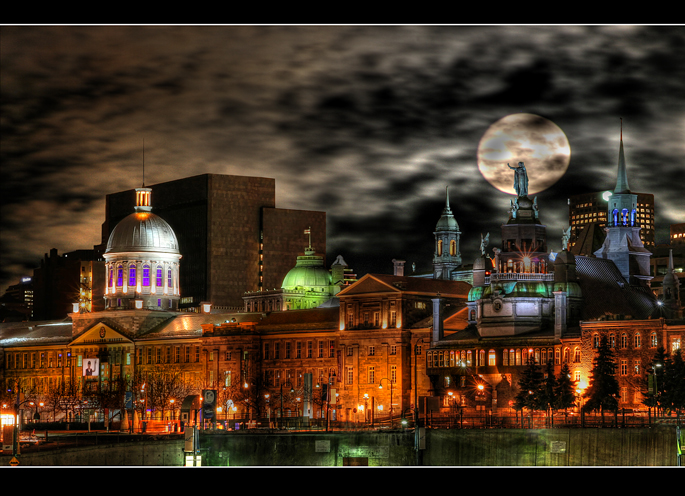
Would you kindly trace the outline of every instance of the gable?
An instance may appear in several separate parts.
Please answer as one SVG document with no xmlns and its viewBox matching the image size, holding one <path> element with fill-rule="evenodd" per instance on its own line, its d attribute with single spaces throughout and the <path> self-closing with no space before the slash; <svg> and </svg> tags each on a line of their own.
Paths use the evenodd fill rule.
<svg viewBox="0 0 685 496">
<path fill-rule="evenodd" d="M 374 293 L 396 293 L 400 292 L 400 289 L 379 280 L 371 275 L 367 274 L 354 284 L 344 289 L 337 294 L 338 297 Z"/>
<path fill-rule="evenodd" d="M 99 322 L 94 325 L 85 331 L 71 342 L 69 346 L 73 346 L 87 344 L 103 344 L 126 343 L 132 343 L 131 339 L 110 327 L 106 324 Z"/>
</svg>

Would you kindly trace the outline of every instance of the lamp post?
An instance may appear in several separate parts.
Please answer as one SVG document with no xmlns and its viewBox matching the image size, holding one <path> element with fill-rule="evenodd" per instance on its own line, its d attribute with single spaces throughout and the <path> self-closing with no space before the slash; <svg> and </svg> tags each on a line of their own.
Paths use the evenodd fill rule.
<svg viewBox="0 0 685 496">
<path fill-rule="evenodd" d="M 386 378 L 382 378 L 379 383 L 378 389 L 383 389 L 382 386 L 382 381 L 385 380 L 389 382 L 390 384 L 390 425 L 391 429 L 393 426 L 393 407 L 392 403 L 393 395 L 393 382 Z"/>
</svg>

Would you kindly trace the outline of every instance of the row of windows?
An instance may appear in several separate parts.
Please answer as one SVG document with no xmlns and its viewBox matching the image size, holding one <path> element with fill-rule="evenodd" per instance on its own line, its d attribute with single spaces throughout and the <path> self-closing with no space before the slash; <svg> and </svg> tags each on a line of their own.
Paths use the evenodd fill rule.
<svg viewBox="0 0 685 496">
<path fill-rule="evenodd" d="M 136 351 L 136 362 L 138 365 L 145 364 L 178 363 L 191 363 L 191 361 L 196 363 L 200 361 L 200 346 L 179 346 L 173 347 L 173 356 L 171 346 L 165 347 L 152 347 L 138 348 Z"/>
<path fill-rule="evenodd" d="M 292 342 L 288 341 L 284 343 L 275 341 L 264 343 L 263 350 L 263 356 L 265 360 L 274 359 L 289 359 L 314 358 L 315 348 L 314 340 L 305 342 L 298 341 L 294 343 L 294 348 Z M 321 340 L 316 343 L 317 348 L 316 350 L 317 358 L 323 358 L 327 356 L 331 358 L 335 357 L 335 341 L 331 340 Z M 281 352 L 283 352 L 283 356 L 281 358 Z"/>
<path fill-rule="evenodd" d="M 642 347 L 642 336 L 640 332 L 635 332 L 631 340 L 629 334 L 625 332 L 620 334 L 618 341 L 619 349 L 627 349 L 631 343 L 636 350 Z M 654 348 L 658 347 L 658 336 L 656 332 L 652 332 L 649 336 L 649 347 Z M 610 333 L 607 338 L 608 342 L 610 348 L 616 348 L 617 342 L 617 338 L 614 333 Z M 599 348 L 601 338 L 599 334 L 593 334 L 593 348 Z"/>
<path fill-rule="evenodd" d="M 128 287 L 135 287 L 137 284 L 137 269 L 135 264 L 130 264 L 127 271 Z M 146 264 L 142 268 L 142 287 L 148 287 L 151 285 L 151 266 Z M 116 287 L 123 287 L 124 285 L 125 275 L 124 266 L 120 264 L 116 268 Z M 162 287 L 163 283 L 163 268 L 157 265 L 155 282 L 157 287 Z M 108 287 L 113 287 L 114 283 L 114 268 L 109 268 Z M 171 288 L 173 285 L 172 269 L 168 267 L 167 274 L 167 286 Z"/>
<path fill-rule="evenodd" d="M 571 348 L 567 347 L 562 350 L 558 348 L 520 348 L 501 351 L 501 366 L 526 366 L 532 358 L 537 364 L 545 364 L 553 360 L 556 365 L 563 363 L 570 363 L 571 356 L 574 363 L 580 363 L 581 359 L 580 347 L 575 347 L 571 355 Z M 462 350 L 428 351 L 427 356 L 427 368 L 443 367 L 475 366 L 494 366 L 498 364 L 497 353 L 494 349 L 482 350 Z"/>
</svg>

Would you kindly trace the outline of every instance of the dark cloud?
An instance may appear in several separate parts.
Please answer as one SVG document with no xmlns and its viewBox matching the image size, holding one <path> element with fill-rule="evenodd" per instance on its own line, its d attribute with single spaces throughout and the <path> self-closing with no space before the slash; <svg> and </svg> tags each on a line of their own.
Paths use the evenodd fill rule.
<svg viewBox="0 0 685 496">
<path fill-rule="evenodd" d="M 561 180 L 538 195 L 542 218 L 552 233 L 561 232 L 567 216 L 567 196 L 614 187 L 621 117 L 631 189 L 656 195 L 658 232 L 667 233 L 667 222 L 684 221 L 677 180 L 682 164 L 682 124 L 685 113 L 685 30 L 679 26 L 502 26 L 42 26 L 2 27 L 0 118 L 2 177 L 0 207 L 1 285 L 14 283 L 54 245 L 61 253 L 99 243 L 105 195 L 139 185 L 144 143 L 147 180 L 156 183 L 204 173 L 252 175 L 276 178 L 278 207 L 323 210 L 328 214 L 329 257 L 341 254 L 357 273 L 392 271 L 392 258 L 403 258 L 425 271 L 431 270 L 433 230 L 444 206 L 445 186 L 450 185 L 450 204 L 463 233 L 461 251 L 466 264 L 476 255 L 481 233 L 491 232 L 491 240 L 498 239 L 509 196 L 496 190 L 477 172 L 477 143 L 491 124 L 511 113 L 535 113 L 559 125 L 571 143 L 571 164 Z"/>
</svg>

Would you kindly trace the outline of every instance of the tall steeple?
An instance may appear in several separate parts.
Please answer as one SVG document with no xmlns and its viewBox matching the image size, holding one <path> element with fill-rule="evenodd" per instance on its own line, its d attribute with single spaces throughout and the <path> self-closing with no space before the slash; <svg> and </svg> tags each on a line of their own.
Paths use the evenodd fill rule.
<svg viewBox="0 0 685 496">
<path fill-rule="evenodd" d="M 616 186 L 613 193 L 615 194 L 622 193 L 630 193 L 628 182 L 622 137 L 622 120 L 621 120 L 620 143 L 618 163 L 618 167 L 617 178 Z"/>
<path fill-rule="evenodd" d="M 434 279 L 443 279 L 450 280 L 452 270 L 460 266 L 462 262 L 459 246 L 460 240 L 460 232 L 458 224 L 450 208 L 448 186 L 446 186 L 445 206 L 434 231 L 435 241 L 435 247 L 433 264 L 434 266 Z"/>
<path fill-rule="evenodd" d="M 612 195 L 607 202 L 607 236 L 602 247 L 594 253 L 595 257 L 611 259 L 620 271 L 624 278 L 632 284 L 648 284 L 652 278 L 649 274 L 649 258 L 651 254 L 644 246 L 639 234 L 640 226 L 636 216 L 637 208 L 637 194 L 631 193 L 628 186 L 627 169 L 622 140 L 622 120 L 621 129 L 616 186 Z"/>
</svg>

